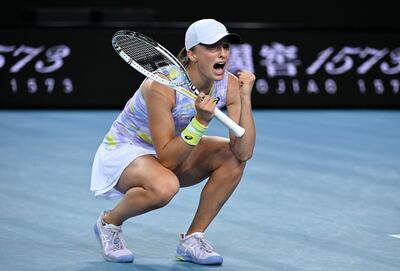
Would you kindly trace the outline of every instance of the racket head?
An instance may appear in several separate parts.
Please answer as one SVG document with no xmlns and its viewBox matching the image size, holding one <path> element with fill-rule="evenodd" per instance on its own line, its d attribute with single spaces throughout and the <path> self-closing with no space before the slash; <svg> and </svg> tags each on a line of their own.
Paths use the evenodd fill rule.
<svg viewBox="0 0 400 271">
<path fill-rule="evenodd" d="M 169 86 L 173 88 L 181 86 L 190 81 L 184 67 L 174 55 L 154 40 L 138 32 L 127 30 L 120 30 L 115 32 L 112 38 L 112 45 L 116 52 L 131 66 L 139 72 L 161 84 Z"/>
</svg>

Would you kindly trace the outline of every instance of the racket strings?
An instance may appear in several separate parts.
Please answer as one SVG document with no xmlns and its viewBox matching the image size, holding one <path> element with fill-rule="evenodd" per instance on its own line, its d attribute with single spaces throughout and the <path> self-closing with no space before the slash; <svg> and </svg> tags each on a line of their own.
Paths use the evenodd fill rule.
<svg viewBox="0 0 400 271">
<path fill-rule="evenodd" d="M 122 49 L 132 60 L 136 62 L 149 72 L 153 73 L 160 70 L 160 68 L 167 67 L 175 64 L 153 46 L 139 39 L 129 37 L 125 38 L 122 37 L 117 40 L 118 44 Z"/>
</svg>

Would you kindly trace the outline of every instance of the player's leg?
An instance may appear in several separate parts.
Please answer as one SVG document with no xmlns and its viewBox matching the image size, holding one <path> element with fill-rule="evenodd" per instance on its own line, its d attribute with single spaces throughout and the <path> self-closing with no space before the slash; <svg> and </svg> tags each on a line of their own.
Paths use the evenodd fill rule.
<svg viewBox="0 0 400 271">
<path fill-rule="evenodd" d="M 175 174 L 160 164 L 157 159 L 151 155 L 147 155 L 138 158 L 129 165 L 123 172 L 115 188 L 124 194 L 122 200 L 105 216 L 105 221 L 116 225 L 120 225 L 127 219 L 164 206 L 172 199 L 179 189 L 179 182 Z"/>
<path fill-rule="evenodd" d="M 182 186 L 188 186 L 193 185 L 209 177 L 201 193 L 198 208 L 191 224 L 186 234 L 181 235 L 176 254 L 177 258 L 181 260 L 191 261 L 202 264 L 221 264 L 223 260 L 221 256 L 214 251 L 204 238 L 204 232 L 233 192 L 239 183 L 243 173 L 246 163 L 236 159 L 229 147 L 229 142 L 225 139 L 218 137 L 205 137 L 198 144 L 184 164 L 175 171 L 179 179 Z"/>
<path fill-rule="evenodd" d="M 120 202 L 111 210 L 101 214 L 95 225 L 95 233 L 101 245 L 103 257 L 108 261 L 121 262 L 131 262 L 135 259 L 133 253 L 127 248 L 122 233 L 121 224 L 129 218 L 163 206 L 169 202 L 179 189 L 179 183 L 177 178 L 174 173 L 164 167 L 151 155 L 145 155 L 134 160 L 123 172 L 115 188 L 125 194 Z"/>
</svg>

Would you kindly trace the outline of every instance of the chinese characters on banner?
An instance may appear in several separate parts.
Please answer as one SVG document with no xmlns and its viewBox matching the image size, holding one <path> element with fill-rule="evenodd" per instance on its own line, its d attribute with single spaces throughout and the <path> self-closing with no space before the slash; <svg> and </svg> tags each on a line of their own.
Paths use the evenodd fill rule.
<svg viewBox="0 0 400 271">
<path fill-rule="evenodd" d="M 227 69 L 234 74 L 239 70 L 247 70 L 255 73 L 256 80 L 253 92 L 253 107 L 258 108 L 282 107 L 286 108 L 299 107 L 340 108 L 344 107 L 359 108 L 400 108 L 400 34 L 395 31 L 324 31 L 304 30 L 232 29 L 244 36 L 244 43 L 231 45 L 231 56 Z M 114 29 L 55 29 L 34 29 L 17 31 L 0 29 L 0 107 L 39 107 L 66 108 L 121 107 L 139 86 L 144 77 L 140 74 L 133 71 L 116 55 L 111 46 L 111 39 Z M 161 29 L 143 29 L 143 33 L 148 35 L 159 41 L 173 52 L 179 52 L 182 47 L 182 38 L 184 30 L 161 31 Z"/>
<path fill-rule="evenodd" d="M 400 47 L 393 48 L 385 47 L 375 48 L 367 46 L 363 47 L 354 47 L 348 46 L 336 47 L 330 46 L 308 54 L 308 61 L 301 60 L 301 53 L 302 47 L 292 44 L 288 44 L 275 41 L 256 47 L 248 43 L 231 46 L 231 60 L 227 69 L 233 73 L 244 69 L 256 73 L 257 77 L 255 91 L 261 95 L 312 95 L 322 95 L 341 96 L 346 92 L 350 92 L 361 97 L 367 94 L 381 95 L 383 94 L 398 95 L 400 90 Z M 346 84 L 342 83 L 346 77 Z"/>
</svg>

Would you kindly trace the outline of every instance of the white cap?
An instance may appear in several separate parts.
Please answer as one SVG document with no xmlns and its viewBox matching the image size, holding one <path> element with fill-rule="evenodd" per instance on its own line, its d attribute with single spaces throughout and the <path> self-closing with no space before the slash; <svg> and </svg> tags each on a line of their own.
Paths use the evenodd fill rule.
<svg viewBox="0 0 400 271">
<path fill-rule="evenodd" d="M 205 44 L 209 45 L 217 42 L 226 36 L 232 43 L 239 42 L 241 39 L 239 35 L 234 33 L 229 33 L 226 28 L 223 24 L 213 19 L 201 19 L 191 24 L 188 28 L 186 32 L 185 39 L 185 46 L 186 50 L 188 50 L 199 44 Z"/>
</svg>

